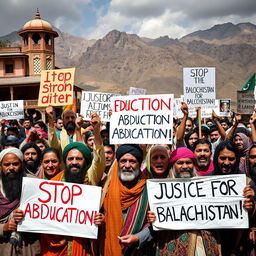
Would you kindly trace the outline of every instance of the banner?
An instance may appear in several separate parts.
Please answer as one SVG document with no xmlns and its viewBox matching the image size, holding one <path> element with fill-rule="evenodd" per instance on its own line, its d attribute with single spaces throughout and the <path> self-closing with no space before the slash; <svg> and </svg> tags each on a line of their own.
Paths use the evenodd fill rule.
<svg viewBox="0 0 256 256">
<path fill-rule="evenodd" d="M 60 106 L 69 105 L 73 104 L 74 78 L 75 68 L 69 68 L 71 69 L 48 70 L 42 70 L 41 74 L 40 87 L 38 102 L 38 106 L 50 106 L 48 105 L 56 106 Z"/>
<path fill-rule="evenodd" d="M 20 208 L 24 211 L 25 217 L 18 225 L 18 231 L 39 233 L 54 234 L 68 236 L 82 237 L 96 239 L 98 231 L 98 227 L 94 225 L 94 216 L 99 210 L 101 194 L 101 187 L 62 182 L 31 178 L 23 177 L 22 190 Z"/>
<path fill-rule="evenodd" d="M 0 104 L 0 119 L 10 120 L 17 119 L 23 119 L 24 117 L 24 101 L 22 100 L 18 100 L 14 101 L 1 101 Z"/>
<path fill-rule="evenodd" d="M 129 94 L 130 95 L 146 95 L 146 92 L 147 90 L 143 88 L 130 87 Z"/>
<path fill-rule="evenodd" d="M 137 144 L 172 144 L 173 113 L 173 94 L 164 95 L 129 96 L 111 97 L 111 105 L 112 113 L 110 125 L 110 144 L 122 144 L 126 143 Z"/>
<path fill-rule="evenodd" d="M 80 113 L 84 116 L 84 120 L 91 120 L 90 115 L 93 113 L 97 113 L 100 117 L 102 122 L 103 121 L 110 121 L 109 111 L 111 107 L 111 102 L 110 100 L 112 96 L 119 96 L 119 94 L 108 93 L 94 92 L 88 92 L 84 91 L 82 92 L 81 103 L 81 109 Z"/>
<path fill-rule="evenodd" d="M 187 103 L 189 107 L 200 107 L 204 106 L 208 108 L 214 106 L 215 102 L 216 93 L 215 92 L 215 68 L 213 67 L 207 68 L 209 67 L 195 67 L 191 68 L 183 68 L 183 78 L 184 94 L 184 98 Z"/>
<path fill-rule="evenodd" d="M 235 228 L 248 228 L 248 213 L 242 206 L 244 201 L 243 190 L 246 185 L 246 177 L 243 173 L 238 175 L 225 175 L 202 177 L 196 177 L 192 179 L 163 179 L 147 180 L 147 188 L 150 208 L 156 215 L 156 220 L 153 224 L 153 230 L 159 230 L 167 229 L 172 230 L 185 230 Z"/>
<path fill-rule="evenodd" d="M 256 102 L 255 100 L 255 96 L 254 91 L 237 91 L 237 112 L 241 114 L 248 114 L 252 115 L 252 114 L 254 111 Z"/>
</svg>

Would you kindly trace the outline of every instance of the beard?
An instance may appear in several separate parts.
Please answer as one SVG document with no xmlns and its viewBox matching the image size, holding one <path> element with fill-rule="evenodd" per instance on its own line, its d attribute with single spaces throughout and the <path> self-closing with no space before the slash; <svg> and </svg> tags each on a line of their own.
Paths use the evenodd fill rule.
<svg viewBox="0 0 256 256">
<path fill-rule="evenodd" d="M 118 175 L 121 181 L 125 182 L 129 182 L 133 181 L 138 177 L 140 173 L 140 169 L 138 168 L 132 169 L 134 168 L 127 168 L 123 167 L 123 168 L 118 170 Z"/>
<path fill-rule="evenodd" d="M 24 166 L 30 171 L 34 173 L 36 172 L 39 165 L 39 159 L 35 160 L 29 159 L 29 161 L 34 161 L 31 163 L 26 162 L 28 161 L 24 161 Z"/>
<path fill-rule="evenodd" d="M 75 123 L 71 121 L 66 124 L 63 124 L 64 128 L 68 131 L 74 131 L 76 127 Z"/>
<path fill-rule="evenodd" d="M 255 164 L 251 165 L 253 164 L 250 164 L 249 171 L 249 173 L 253 181 L 256 181 L 256 162 Z"/>
<path fill-rule="evenodd" d="M 70 164 L 70 165 L 65 167 L 64 175 L 66 183 L 67 182 L 82 184 L 84 183 L 86 172 L 87 172 L 87 168 L 86 167 L 82 167 L 78 164 Z M 74 171 L 70 170 L 74 167 L 80 168 L 79 169 L 79 171 Z"/>
<path fill-rule="evenodd" d="M 2 180 L 3 190 L 6 196 L 6 198 L 10 200 L 11 201 L 13 201 L 17 199 L 20 199 L 22 186 L 23 170 L 23 169 L 17 173 L 14 174 L 16 175 L 11 176 L 7 174 L 2 173 Z M 11 173 L 14 173 L 12 170 Z"/>
<path fill-rule="evenodd" d="M 191 178 L 195 176 L 195 172 L 194 168 L 181 168 L 179 171 L 177 170 L 173 167 L 173 173 L 175 178 Z"/>
<path fill-rule="evenodd" d="M 199 157 L 197 160 L 197 165 L 200 167 L 207 167 L 209 165 L 210 161 L 211 160 L 205 157 Z M 205 159 L 205 162 L 200 162 L 200 159 Z"/>
</svg>

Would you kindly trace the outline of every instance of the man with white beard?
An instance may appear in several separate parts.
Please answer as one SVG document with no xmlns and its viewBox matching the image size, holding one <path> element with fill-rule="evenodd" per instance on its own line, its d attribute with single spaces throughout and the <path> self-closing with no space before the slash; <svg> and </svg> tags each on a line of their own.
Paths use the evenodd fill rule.
<svg viewBox="0 0 256 256">
<path fill-rule="evenodd" d="M 104 255 L 107 256 L 136 255 L 142 246 L 152 238 L 149 226 L 146 221 L 146 214 L 148 207 L 148 202 L 146 186 L 146 178 L 142 175 L 140 168 L 143 158 L 143 150 L 137 145 L 124 144 L 119 147 L 116 152 L 116 157 L 117 161 L 114 162 L 109 172 L 109 176 L 110 182 L 106 181 L 105 186 L 109 186 L 103 204 L 106 222 L 104 248 Z M 144 255 L 150 255 L 146 251 Z"/>
<path fill-rule="evenodd" d="M 194 143 L 193 149 L 196 159 L 196 163 L 195 167 L 197 171 L 197 175 L 202 176 L 207 176 L 212 174 L 214 170 L 214 167 L 213 162 L 211 159 L 212 153 L 212 149 L 211 144 L 208 140 L 202 139 L 200 139 Z"/>
</svg>

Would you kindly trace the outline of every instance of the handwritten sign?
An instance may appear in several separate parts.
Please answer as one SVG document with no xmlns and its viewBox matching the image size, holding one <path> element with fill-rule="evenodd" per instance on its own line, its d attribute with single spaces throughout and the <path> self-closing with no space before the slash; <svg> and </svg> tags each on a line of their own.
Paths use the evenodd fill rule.
<svg viewBox="0 0 256 256">
<path fill-rule="evenodd" d="M 91 120 L 90 115 L 93 113 L 97 113 L 100 117 L 102 121 L 108 121 L 110 120 L 109 111 L 111 107 L 111 103 L 110 99 L 114 96 L 118 96 L 119 94 L 108 93 L 94 92 L 88 92 L 84 91 L 82 92 L 81 103 L 81 113 L 84 117 L 85 120 Z"/>
<path fill-rule="evenodd" d="M 50 105 L 55 106 L 60 106 L 69 105 L 73 104 L 73 89 L 74 79 L 75 67 L 70 69 L 48 70 L 43 70 L 41 73 L 40 89 L 39 93 L 38 106 L 46 106 Z"/>
<path fill-rule="evenodd" d="M 183 71 L 184 98 L 188 105 L 195 107 L 200 107 L 204 105 L 206 107 L 210 107 L 214 106 L 216 94 L 215 89 L 215 68 L 211 67 L 212 68 L 204 67 L 195 67 L 193 68 L 184 68 Z"/>
<path fill-rule="evenodd" d="M 157 95 L 135 96 L 126 96 L 114 97 L 112 98 L 111 107 L 113 112 L 111 117 L 110 128 L 110 140 L 111 144 L 121 144 L 125 143 L 140 144 L 154 144 L 158 143 L 167 144 L 172 144 L 173 111 L 173 93 L 168 95 Z"/>
<path fill-rule="evenodd" d="M 237 112 L 241 113 L 242 114 L 249 114 L 251 115 L 253 113 L 256 106 L 256 103 L 254 91 L 237 91 Z"/>
<path fill-rule="evenodd" d="M 143 88 L 130 87 L 129 94 L 130 95 L 145 95 L 147 90 Z"/>
<path fill-rule="evenodd" d="M 24 212 L 25 216 L 24 220 L 18 225 L 18 231 L 41 233 L 64 235 L 71 236 L 91 238 L 96 239 L 97 237 L 98 227 L 94 225 L 94 216 L 99 210 L 101 191 L 101 187 L 92 186 L 70 183 L 29 178 L 25 177 L 22 184 L 22 191 L 20 207 Z"/>
<path fill-rule="evenodd" d="M 23 119 L 24 117 L 24 101 L 22 100 L 19 100 L 15 101 L 1 101 L 0 104 L 0 119 L 10 120 L 17 119 Z"/>
<path fill-rule="evenodd" d="M 171 230 L 188 230 L 226 228 L 248 228 L 248 213 L 243 207 L 243 190 L 246 185 L 246 177 L 243 173 L 238 175 L 223 175 L 200 178 L 198 177 L 191 179 L 169 179 L 147 180 L 147 186 L 150 208 L 156 215 L 156 220 L 153 224 L 154 230 L 168 229 Z"/>
</svg>

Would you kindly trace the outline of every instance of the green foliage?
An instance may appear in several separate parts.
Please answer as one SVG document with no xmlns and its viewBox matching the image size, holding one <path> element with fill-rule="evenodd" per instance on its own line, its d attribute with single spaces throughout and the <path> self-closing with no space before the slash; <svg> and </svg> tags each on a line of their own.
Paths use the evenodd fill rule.
<svg viewBox="0 0 256 256">
<path fill-rule="evenodd" d="M 0 48 L 7 47 L 9 47 L 11 43 L 9 40 L 0 40 Z"/>
</svg>

